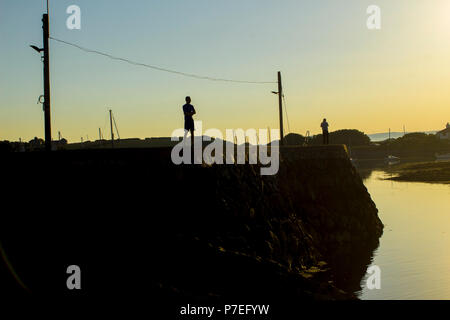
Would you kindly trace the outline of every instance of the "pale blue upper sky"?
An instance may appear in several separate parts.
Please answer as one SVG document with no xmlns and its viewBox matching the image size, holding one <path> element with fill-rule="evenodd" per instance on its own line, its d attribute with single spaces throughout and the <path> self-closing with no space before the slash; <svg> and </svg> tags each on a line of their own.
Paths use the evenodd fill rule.
<svg viewBox="0 0 450 320">
<path fill-rule="evenodd" d="M 444 102 L 450 101 L 449 95 L 437 84 L 437 79 L 448 84 L 449 62 L 440 63 L 439 59 L 448 54 L 448 41 L 442 45 L 443 34 L 436 24 L 442 11 L 450 8 L 445 1 L 329 0 L 311 1 L 289 0 L 134 0 L 128 1 L 86 0 L 50 0 L 50 33 L 54 37 L 132 60 L 186 72 L 215 77 L 262 81 L 276 81 L 276 71 L 282 70 L 291 130 L 304 134 L 306 130 L 320 131 L 319 123 L 324 116 L 330 118 L 331 129 L 357 128 L 369 133 L 388 130 L 400 131 L 404 123 L 411 130 L 435 130 L 450 120 L 448 111 L 438 117 L 421 117 L 422 107 L 435 114 L 442 113 Z M 52 121 L 54 139 L 59 129 L 69 141 L 79 141 L 81 136 L 96 138 L 99 126 L 107 132 L 107 108 L 113 108 L 122 137 L 169 136 L 173 130 L 183 125 L 181 109 L 184 96 L 191 95 L 198 112 L 197 120 L 202 120 L 207 128 L 278 128 L 277 98 L 269 92 L 276 89 L 276 85 L 254 85 L 219 83 L 186 78 L 129 65 L 91 54 L 51 41 Z M 44 0 L 0 0 L 0 37 L 2 45 L 0 52 L 0 140 L 30 139 L 35 136 L 43 136 L 43 111 L 36 101 L 42 90 L 42 65 L 37 54 L 29 48 L 28 44 L 42 45 L 41 16 L 44 10 Z M 371 4 L 379 4 L 382 9 L 383 26 L 381 31 L 369 31 L 366 27 L 366 8 Z M 82 12 L 81 30 L 67 30 L 66 25 L 66 7 L 77 4 Z M 407 98 L 406 94 L 422 86 L 424 77 L 428 80 L 427 95 Z M 388 110 L 401 110 L 402 114 L 386 116 Z"/>
</svg>

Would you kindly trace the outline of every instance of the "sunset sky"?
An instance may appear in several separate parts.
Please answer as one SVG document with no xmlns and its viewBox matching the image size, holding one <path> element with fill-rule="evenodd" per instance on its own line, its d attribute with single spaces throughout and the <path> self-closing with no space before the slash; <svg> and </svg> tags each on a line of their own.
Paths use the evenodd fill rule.
<svg viewBox="0 0 450 320">
<path fill-rule="evenodd" d="M 282 72 L 291 132 L 303 134 L 308 130 L 313 134 L 319 133 L 321 120 L 325 117 L 329 120 L 331 130 L 354 128 L 369 133 L 396 131 L 424 131 L 442 129 L 450 119 L 450 0 L 421 1 L 395 0 L 320 0 L 316 1 L 282 0 L 137 0 L 122 1 L 101 0 L 50 0 L 50 36 L 135 61 L 190 73 L 213 77 L 260 81 L 276 81 L 277 70 Z M 190 95 L 197 110 L 196 120 L 203 120 L 203 128 L 278 128 L 278 100 L 271 92 L 277 89 L 276 84 L 236 84 L 193 79 L 131 65 L 81 51 L 50 40 L 53 139 L 59 132 L 72 143 L 84 138 L 97 139 L 99 126 L 108 138 L 108 108 L 113 109 L 122 138 L 168 136 L 176 129 L 183 126 L 182 106 L 186 95 Z M 42 64 L 37 53 L 29 48 L 30 43 L 42 47 L 41 17 L 45 6 L 42 0 L 0 0 L 0 140 L 25 140 L 44 136 L 42 107 L 35 102 L 42 93 Z M 366 29 L 367 7 L 373 4 L 381 6 L 382 28 L 376 31 Z M 73 4 L 81 7 L 81 30 L 67 30 L 66 25 L 66 8 Z"/>
</svg>

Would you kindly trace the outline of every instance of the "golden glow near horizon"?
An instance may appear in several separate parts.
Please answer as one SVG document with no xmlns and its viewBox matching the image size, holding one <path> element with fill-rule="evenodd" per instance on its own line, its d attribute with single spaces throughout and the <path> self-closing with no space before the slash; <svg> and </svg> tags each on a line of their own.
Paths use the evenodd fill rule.
<svg viewBox="0 0 450 320">
<path fill-rule="evenodd" d="M 309 131 L 313 134 L 319 133 L 321 120 L 326 116 L 332 131 L 349 128 L 371 133 L 403 130 L 404 124 L 407 131 L 441 130 L 450 118 L 450 2 L 445 0 L 422 2 L 380 0 L 382 30 L 368 30 L 366 26 L 368 3 L 350 0 L 341 5 L 324 0 L 317 4 L 302 4 L 291 0 L 275 17 L 279 21 L 276 25 L 267 24 L 277 1 L 268 1 L 268 8 L 245 7 L 239 14 L 232 3 L 221 4 L 222 15 L 214 16 L 213 5 L 196 8 L 194 22 L 184 29 L 176 29 L 163 19 L 182 19 L 163 5 L 157 10 L 161 20 L 147 18 L 139 7 L 150 6 L 139 2 L 138 8 L 126 11 L 128 22 L 122 31 L 111 32 L 105 19 L 83 21 L 80 31 L 69 31 L 64 28 L 66 15 L 52 17 L 52 32 L 60 38 L 138 61 L 153 63 L 183 71 L 228 78 L 276 81 L 276 71 L 282 72 L 291 132 L 303 134 Z M 216 128 L 224 132 L 226 128 L 278 129 L 278 98 L 270 92 L 278 89 L 275 85 L 255 85 L 218 83 L 179 77 L 114 61 L 51 42 L 52 120 L 53 138 L 57 139 L 58 131 L 72 143 L 84 138 L 97 139 L 99 126 L 105 137 L 109 137 L 108 109 L 113 109 L 122 138 L 168 136 L 176 129 L 183 126 L 182 104 L 186 95 L 190 95 L 197 110 L 196 120 L 202 120 L 204 128 Z M 42 90 L 42 66 L 38 58 L 27 46 L 29 42 L 40 43 L 40 10 L 20 16 L 21 8 L 2 8 L 19 23 L 33 19 L 33 24 L 20 31 L 24 34 L 10 35 L 11 47 L 2 50 L 0 63 L 7 76 L 1 80 L 2 96 L 0 111 L 0 140 L 29 140 L 36 136 L 43 137 L 43 113 L 36 101 Z M 99 18 L 104 7 L 86 4 L 89 14 Z M 57 6 L 52 12 L 64 12 L 67 0 Z M 232 18 L 234 25 L 224 24 Z M 289 131 L 285 120 L 285 133 Z"/>
</svg>

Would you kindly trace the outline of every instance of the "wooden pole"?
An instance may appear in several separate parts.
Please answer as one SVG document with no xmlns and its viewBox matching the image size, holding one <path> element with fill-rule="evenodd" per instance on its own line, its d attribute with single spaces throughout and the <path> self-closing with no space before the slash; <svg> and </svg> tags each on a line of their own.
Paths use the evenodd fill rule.
<svg viewBox="0 0 450 320">
<path fill-rule="evenodd" d="M 278 72 L 278 86 L 279 106 L 279 111 L 280 131 L 280 145 L 284 145 L 284 141 L 283 126 L 283 107 L 282 103 L 283 99 L 283 94 L 282 85 L 281 72 Z"/>
<path fill-rule="evenodd" d="M 49 53 L 49 21 L 48 14 L 44 14 L 42 19 L 43 25 L 43 32 L 44 54 L 44 108 L 45 130 L 45 151 L 51 151 L 51 146 L 52 142 L 51 135 L 51 120 L 50 105 L 51 107 L 50 98 L 50 75 L 49 60 L 50 62 Z"/>
</svg>

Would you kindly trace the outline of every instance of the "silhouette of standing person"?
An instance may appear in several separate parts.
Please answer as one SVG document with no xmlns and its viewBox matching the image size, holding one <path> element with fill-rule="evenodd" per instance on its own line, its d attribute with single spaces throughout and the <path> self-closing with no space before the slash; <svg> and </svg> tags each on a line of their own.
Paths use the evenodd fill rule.
<svg viewBox="0 0 450 320">
<path fill-rule="evenodd" d="M 323 137 L 323 143 L 324 145 L 328 145 L 329 143 L 329 133 L 328 129 L 329 125 L 326 119 L 323 119 L 323 123 L 322 121 L 321 125 Z"/>
<path fill-rule="evenodd" d="M 183 108 L 185 123 L 184 127 L 185 131 L 185 142 L 187 137 L 188 132 L 192 133 L 191 134 L 191 145 L 193 148 L 194 144 L 194 130 L 195 130 L 193 117 L 196 113 L 195 109 L 193 105 L 191 105 L 191 99 L 188 95 L 185 99 L 186 103 L 183 107 Z"/>
</svg>

